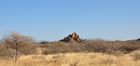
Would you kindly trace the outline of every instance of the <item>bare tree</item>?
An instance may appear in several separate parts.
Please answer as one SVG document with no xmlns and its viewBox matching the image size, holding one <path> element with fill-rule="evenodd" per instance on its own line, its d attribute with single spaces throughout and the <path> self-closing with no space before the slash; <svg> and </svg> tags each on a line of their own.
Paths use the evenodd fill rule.
<svg viewBox="0 0 140 66">
<path fill-rule="evenodd" d="M 12 48 L 16 50 L 15 53 L 15 59 L 14 57 L 16 63 L 17 60 L 17 56 L 18 56 L 19 49 L 18 45 L 24 43 L 32 42 L 33 40 L 31 37 L 22 35 L 18 33 L 14 32 L 12 32 L 12 33 L 6 36 L 3 40 L 6 45 L 7 43 L 7 46 Z"/>
</svg>

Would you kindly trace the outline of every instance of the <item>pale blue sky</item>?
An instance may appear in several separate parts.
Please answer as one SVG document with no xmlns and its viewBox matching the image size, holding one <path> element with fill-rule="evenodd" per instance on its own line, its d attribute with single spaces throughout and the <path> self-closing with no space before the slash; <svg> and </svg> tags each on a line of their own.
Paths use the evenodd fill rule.
<svg viewBox="0 0 140 66">
<path fill-rule="evenodd" d="M 93 38 L 93 39 L 98 38 L 113 40 L 118 40 L 135 39 L 139 37 L 140 37 L 140 0 L 0 0 L 0 38 L 9 33 L 14 31 L 17 32 L 27 35 L 29 35 L 38 40 L 44 40 L 53 41 L 61 39 L 66 36 L 70 33 L 73 32 L 77 32 L 81 37 L 86 39 Z"/>
</svg>

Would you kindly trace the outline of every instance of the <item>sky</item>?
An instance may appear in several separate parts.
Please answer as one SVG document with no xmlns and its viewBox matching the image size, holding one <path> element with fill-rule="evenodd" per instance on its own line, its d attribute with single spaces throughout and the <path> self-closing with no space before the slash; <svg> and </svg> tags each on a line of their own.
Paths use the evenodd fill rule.
<svg viewBox="0 0 140 66">
<path fill-rule="evenodd" d="M 140 38 L 140 0 L 0 0 L 0 39 L 12 32 L 17 32 L 22 34 L 31 36 L 37 40 L 56 41 L 61 39 L 73 32 L 77 32 L 80 36 L 81 38 L 86 39 L 97 39 L 97 38 L 109 40 L 127 40 Z"/>
</svg>

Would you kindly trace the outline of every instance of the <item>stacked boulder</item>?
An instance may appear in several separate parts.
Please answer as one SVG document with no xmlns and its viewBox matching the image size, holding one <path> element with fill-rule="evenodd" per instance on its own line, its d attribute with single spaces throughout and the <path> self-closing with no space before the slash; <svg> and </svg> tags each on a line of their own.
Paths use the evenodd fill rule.
<svg viewBox="0 0 140 66">
<path fill-rule="evenodd" d="M 137 41 L 140 41 L 140 38 L 138 38 Z"/>
<path fill-rule="evenodd" d="M 65 39 L 63 39 L 59 41 L 66 42 L 80 42 L 81 40 L 79 36 L 76 32 L 73 32 L 73 33 L 64 38 Z"/>
</svg>

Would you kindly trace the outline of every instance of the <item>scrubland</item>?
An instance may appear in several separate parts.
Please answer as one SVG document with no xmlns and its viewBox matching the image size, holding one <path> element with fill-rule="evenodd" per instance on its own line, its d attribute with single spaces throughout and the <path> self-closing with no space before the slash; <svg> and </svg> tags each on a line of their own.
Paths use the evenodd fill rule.
<svg viewBox="0 0 140 66">
<path fill-rule="evenodd" d="M 80 42 L 63 42 L 59 41 L 49 42 L 46 41 L 40 42 L 33 41 L 32 38 L 30 38 L 26 36 L 20 36 L 16 34 L 12 35 L 11 35 L 5 38 L 0 41 L 0 66 L 140 66 L 140 40 L 136 40 L 118 41 L 112 41 L 99 39 L 89 40 L 83 40 Z"/>
</svg>

